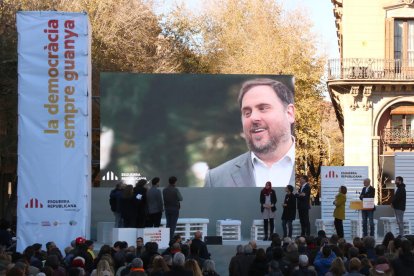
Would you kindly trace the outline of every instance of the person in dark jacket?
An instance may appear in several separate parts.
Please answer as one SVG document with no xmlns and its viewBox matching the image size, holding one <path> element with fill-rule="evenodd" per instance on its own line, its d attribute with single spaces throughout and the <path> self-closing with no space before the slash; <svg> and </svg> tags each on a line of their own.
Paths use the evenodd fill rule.
<svg viewBox="0 0 414 276">
<path fill-rule="evenodd" d="M 310 223 L 309 219 L 310 201 L 310 185 L 308 182 L 308 178 L 305 174 L 300 177 L 300 187 L 298 191 L 295 196 L 296 196 L 297 200 L 297 206 L 301 227 L 301 236 L 309 236 L 310 234 Z"/>
<path fill-rule="evenodd" d="M 143 228 L 145 227 L 146 219 L 147 189 L 145 187 L 146 183 L 147 185 L 147 180 L 143 179 L 140 179 L 136 184 L 134 188 L 134 202 L 136 215 L 135 228 Z"/>
<path fill-rule="evenodd" d="M 175 176 L 171 176 L 168 180 L 169 184 L 163 191 L 163 199 L 165 212 L 166 222 L 166 227 L 170 229 L 170 237 L 173 237 L 176 228 L 177 222 L 179 217 L 180 203 L 183 199 L 183 198 L 178 188 L 176 188 L 177 179 Z"/>
<path fill-rule="evenodd" d="M 270 236 L 273 234 L 274 230 L 274 222 L 276 207 L 276 202 L 277 200 L 275 191 L 272 188 L 271 182 L 270 181 L 266 182 L 265 187 L 261 190 L 260 197 L 261 210 L 262 216 L 264 223 L 264 240 L 268 240 L 269 237 L 268 233 L 269 229 L 268 231 L 269 221 L 270 223 Z"/>
<path fill-rule="evenodd" d="M 248 275 L 251 276 L 263 276 L 268 272 L 268 268 L 266 256 L 265 252 L 263 248 L 259 248 L 253 261 L 250 266 Z"/>
<path fill-rule="evenodd" d="M 210 254 L 208 251 L 207 246 L 202 240 L 202 234 L 200 231 L 196 231 L 194 235 L 194 239 L 191 242 L 191 249 L 194 250 L 198 251 L 198 256 L 202 258 L 203 259 L 210 259 Z"/>
<path fill-rule="evenodd" d="M 366 210 L 366 209 L 362 210 L 363 230 L 363 237 L 368 236 L 368 221 L 369 219 L 370 229 L 370 236 L 375 236 L 375 230 L 374 219 L 373 221 L 374 215 L 375 208 L 371 209 Z M 366 198 L 374 198 L 375 196 L 375 188 L 370 185 L 372 181 L 368 178 L 367 178 L 363 180 L 363 183 L 364 187 L 362 190 L 360 196 L 360 200 L 364 200 Z"/>
<path fill-rule="evenodd" d="M 135 228 L 136 218 L 135 197 L 134 198 L 133 186 L 131 185 L 127 185 L 123 191 L 123 193 L 121 203 L 121 216 L 123 220 L 123 227 L 128 228 Z"/>
<path fill-rule="evenodd" d="M 159 185 L 160 179 L 159 177 L 156 177 L 152 179 L 151 184 L 152 182 L 152 187 L 148 189 L 147 194 L 147 208 L 148 212 L 147 227 L 160 227 L 163 210 L 163 205 L 162 194 L 160 190 L 158 189 Z"/>
<path fill-rule="evenodd" d="M 414 275 L 414 255 L 412 252 L 412 245 L 411 241 L 407 240 L 403 240 L 401 244 L 400 252 L 398 258 L 392 260 L 391 264 L 394 271 L 395 275 Z"/>
<path fill-rule="evenodd" d="M 392 199 L 391 206 L 394 210 L 395 215 L 396 219 L 399 229 L 399 235 L 402 236 L 404 235 L 404 221 L 403 221 L 405 209 L 406 209 L 406 193 L 405 184 L 403 183 L 403 179 L 401 176 L 397 176 L 395 180 L 395 183 L 397 188 Z"/>
<path fill-rule="evenodd" d="M 291 185 L 287 185 L 285 189 L 286 193 L 283 205 L 282 222 L 283 233 L 283 237 L 292 237 L 292 223 L 294 219 L 295 221 L 296 211 L 296 199 L 294 195 L 293 194 L 293 186 Z"/>
<path fill-rule="evenodd" d="M 116 185 L 115 189 L 111 190 L 110 195 L 109 201 L 111 209 L 115 217 L 115 228 L 119 228 L 123 227 L 123 222 L 121 214 L 121 203 L 122 199 L 123 191 L 125 185 L 120 181 Z"/>
</svg>

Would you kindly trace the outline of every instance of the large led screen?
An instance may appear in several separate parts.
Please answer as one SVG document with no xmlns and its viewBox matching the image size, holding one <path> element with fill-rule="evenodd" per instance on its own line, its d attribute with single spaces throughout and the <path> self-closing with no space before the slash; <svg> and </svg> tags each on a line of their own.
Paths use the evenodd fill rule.
<svg viewBox="0 0 414 276">
<path fill-rule="evenodd" d="M 177 186 L 186 187 L 240 187 L 263 186 L 268 175 L 274 187 L 287 185 L 294 174 L 294 144 L 293 131 L 294 109 L 293 104 L 289 104 L 289 112 L 285 111 L 287 104 L 281 105 L 282 101 L 278 98 L 280 106 L 268 106 L 265 99 L 261 102 L 261 94 L 254 94 L 248 90 L 243 98 L 243 102 L 249 100 L 245 108 L 238 103 L 238 95 L 244 82 L 265 78 L 279 82 L 293 95 L 294 87 L 293 76 L 258 75 L 154 74 L 115 73 L 102 73 L 100 85 L 101 137 L 100 153 L 101 181 L 123 181 L 132 185 L 140 178 L 152 179 L 157 176 L 161 178 L 161 186 L 167 186 L 168 177 L 173 175 L 178 178 Z M 284 158 L 276 162 L 282 171 L 275 170 L 272 164 L 260 161 L 261 152 L 253 156 L 249 150 L 257 142 L 261 148 L 261 140 L 264 136 L 276 143 L 282 143 L 278 139 L 287 133 L 281 130 L 288 124 L 289 134 L 288 139 L 292 145 L 284 150 Z M 248 146 L 246 134 L 254 141 Z M 250 129 L 243 132 L 243 124 Z"/>
</svg>

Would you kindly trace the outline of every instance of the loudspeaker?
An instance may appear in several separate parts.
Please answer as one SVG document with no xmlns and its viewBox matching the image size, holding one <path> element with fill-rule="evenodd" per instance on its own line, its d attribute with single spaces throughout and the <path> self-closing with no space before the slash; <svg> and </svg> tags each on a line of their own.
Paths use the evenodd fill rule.
<svg viewBox="0 0 414 276">
<path fill-rule="evenodd" d="M 205 236 L 204 238 L 204 242 L 208 245 L 222 245 L 222 236 Z"/>
</svg>

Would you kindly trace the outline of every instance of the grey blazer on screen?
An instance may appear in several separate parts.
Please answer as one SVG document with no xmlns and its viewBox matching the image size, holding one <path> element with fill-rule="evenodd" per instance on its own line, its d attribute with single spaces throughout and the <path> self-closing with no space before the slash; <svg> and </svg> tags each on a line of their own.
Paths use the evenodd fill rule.
<svg viewBox="0 0 414 276">
<path fill-rule="evenodd" d="M 205 187 L 256 187 L 250 151 L 228 161 L 217 167 L 208 171 L 206 175 L 205 182 Z M 294 186 L 295 178 L 295 170 L 293 170 L 289 183 L 287 183 L 283 186 L 290 184 Z"/>
</svg>

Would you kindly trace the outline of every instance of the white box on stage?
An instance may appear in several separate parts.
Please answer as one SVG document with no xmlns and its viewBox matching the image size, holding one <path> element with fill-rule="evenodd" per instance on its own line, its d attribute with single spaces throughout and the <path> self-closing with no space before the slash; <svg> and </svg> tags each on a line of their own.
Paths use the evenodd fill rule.
<svg viewBox="0 0 414 276">
<path fill-rule="evenodd" d="M 222 236 L 222 240 L 225 241 L 233 240 L 240 241 L 241 239 L 241 221 L 239 220 L 235 220 L 228 219 L 224 220 L 217 220 L 216 225 L 216 232 L 217 236 Z"/>
<path fill-rule="evenodd" d="M 155 242 L 157 243 L 159 248 L 168 248 L 170 239 L 170 235 L 169 228 L 161 227 L 163 228 L 138 228 L 137 231 L 137 237 L 142 237 L 144 242 L 144 244 L 148 242 Z"/>
<path fill-rule="evenodd" d="M 164 228 L 113 228 L 113 244 L 117 241 L 126 241 L 128 244 L 128 246 L 136 246 L 136 237 L 142 237 L 145 243 L 150 241 L 157 242 L 159 248 L 163 249 L 168 247 L 168 244 L 170 240 L 169 233 L 169 228 L 162 227 Z"/>
<path fill-rule="evenodd" d="M 115 223 L 113 222 L 98 222 L 97 225 L 97 240 L 99 243 L 111 245 L 112 241 L 113 229 L 115 225 Z"/>
<path fill-rule="evenodd" d="M 128 246 L 136 246 L 137 230 L 136 228 L 113 228 L 112 243 L 114 243 L 117 241 L 126 241 L 128 244 Z"/>
</svg>

